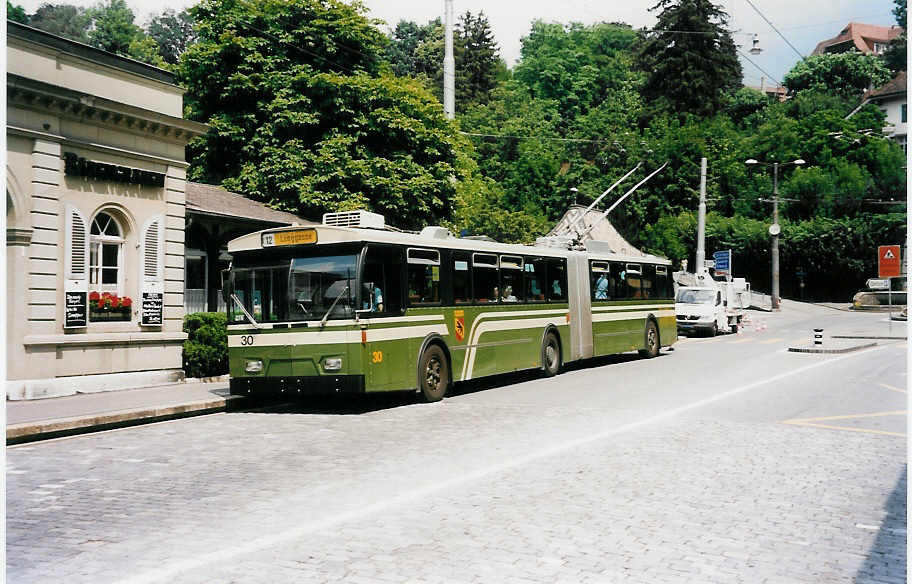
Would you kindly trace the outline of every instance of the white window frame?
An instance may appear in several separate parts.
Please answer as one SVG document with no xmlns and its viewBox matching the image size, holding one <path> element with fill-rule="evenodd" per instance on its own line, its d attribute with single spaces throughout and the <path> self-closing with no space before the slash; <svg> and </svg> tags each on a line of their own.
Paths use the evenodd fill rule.
<svg viewBox="0 0 912 584">
<path fill-rule="evenodd" d="M 89 251 L 87 260 L 88 264 L 89 287 L 94 291 L 114 293 L 119 296 L 124 295 L 124 229 L 119 220 L 113 214 L 103 209 L 94 215 L 89 227 Z M 111 267 L 106 267 L 103 262 L 103 251 L 105 245 L 117 245 L 117 256 L 116 275 L 116 284 L 103 284 L 104 276 L 104 271 L 112 269 Z M 119 235 L 115 236 L 102 234 L 98 235 L 91 233 L 93 227 L 101 214 L 105 214 L 117 227 Z M 93 264 L 93 254 L 97 262 Z"/>
</svg>

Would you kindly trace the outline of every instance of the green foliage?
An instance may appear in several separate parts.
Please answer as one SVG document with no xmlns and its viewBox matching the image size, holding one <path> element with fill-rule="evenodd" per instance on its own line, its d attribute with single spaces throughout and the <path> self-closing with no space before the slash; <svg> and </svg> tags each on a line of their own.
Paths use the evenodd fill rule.
<svg viewBox="0 0 912 584">
<path fill-rule="evenodd" d="M 193 378 L 216 376 L 228 373 L 227 320 L 224 313 L 199 312 L 186 315 L 183 322 L 183 331 L 189 334 L 183 346 L 183 368 L 186 376 Z"/>
<path fill-rule="evenodd" d="M 742 70 L 731 34 L 727 29 L 728 15 L 709 0 L 660 0 L 649 11 L 661 10 L 653 30 L 644 32 L 637 56 L 637 64 L 647 77 L 641 93 L 648 103 L 653 103 L 653 111 L 688 113 L 708 117 L 718 112 L 723 106 L 726 94 L 735 93 L 741 86 Z"/>
<path fill-rule="evenodd" d="M 896 18 L 896 22 L 903 30 L 902 34 L 891 41 L 887 49 L 882 55 L 885 64 L 894 74 L 907 70 L 907 33 L 906 29 L 907 17 L 907 4 L 906 0 L 895 0 L 895 6 L 892 12 Z"/>
<path fill-rule="evenodd" d="M 18 22 L 24 24 L 29 24 L 29 18 L 24 8 L 19 5 L 14 5 L 8 0 L 7 1 L 7 13 L 6 11 L 7 20 Z"/>
<path fill-rule="evenodd" d="M 866 55 L 855 50 L 847 52 L 813 55 L 797 63 L 784 77 L 783 82 L 790 92 L 811 91 L 849 97 L 860 97 L 867 88 L 881 86 L 892 78 L 891 72 L 880 58 L 872 54 Z"/>
<path fill-rule="evenodd" d="M 641 77 L 633 70 L 631 48 L 637 36 L 628 25 L 603 23 L 587 26 L 577 23 L 565 25 L 540 21 L 533 22 L 530 34 L 522 38 L 521 61 L 515 69 L 513 78 L 527 87 L 534 98 L 556 102 L 565 128 L 570 121 L 605 102 L 607 90 L 636 90 Z"/>
<path fill-rule="evenodd" d="M 193 27 L 194 23 L 193 18 L 187 10 L 176 12 L 172 9 L 166 9 L 158 15 L 152 18 L 147 28 L 147 34 L 157 43 L 159 54 L 164 61 L 171 65 L 176 65 L 179 61 L 180 56 L 191 45 L 196 41 L 196 33 Z"/>
<path fill-rule="evenodd" d="M 53 4 L 45 3 L 40 6 L 33 15 L 29 17 L 29 25 L 53 34 L 79 42 L 89 44 L 88 32 L 91 25 L 91 17 L 84 8 L 66 4 Z"/>
<path fill-rule="evenodd" d="M 122 55 L 129 55 L 130 44 L 143 32 L 134 22 L 134 14 L 124 0 L 107 0 L 107 3 L 99 3 L 88 11 L 93 24 L 88 33 L 89 40 L 91 45 L 106 51 Z"/>
<path fill-rule="evenodd" d="M 473 178 L 465 183 L 456 196 L 452 221 L 446 225 L 455 233 L 469 235 L 485 235 L 502 242 L 532 244 L 536 237 L 546 234 L 553 223 L 533 205 L 517 210 L 508 202 L 505 192 L 495 182 L 488 179 Z"/>
<path fill-rule="evenodd" d="M 380 54 L 386 38 L 361 12 L 362 8 L 335 0 L 261 0 L 239 4 L 206 1 L 193 8 L 201 39 L 181 57 L 180 78 L 189 89 L 185 100 L 189 117 L 209 123 L 211 131 L 191 146 L 191 178 L 222 184 L 278 208 L 315 216 L 327 211 L 365 207 L 380 212 L 401 227 L 420 227 L 446 217 L 458 182 L 464 178 L 459 161 L 468 146 L 445 117 L 439 104 L 419 82 L 380 73 Z"/>
<path fill-rule="evenodd" d="M 453 48 L 455 65 L 456 109 L 461 113 L 474 105 L 486 103 L 500 78 L 504 77 L 505 66 L 498 55 L 498 49 L 487 18 L 482 11 L 476 17 L 469 10 L 459 17 L 454 30 Z M 385 56 L 396 75 L 422 78 L 431 92 L 442 102 L 443 94 L 444 26 L 439 18 L 422 25 L 403 20 L 399 22 L 388 41 Z"/>
</svg>

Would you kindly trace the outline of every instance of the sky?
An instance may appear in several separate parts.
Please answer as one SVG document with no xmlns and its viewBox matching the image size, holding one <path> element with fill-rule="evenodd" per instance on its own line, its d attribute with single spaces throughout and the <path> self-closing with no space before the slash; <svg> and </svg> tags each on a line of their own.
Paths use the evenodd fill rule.
<svg viewBox="0 0 912 584">
<path fill-rule="evenodd" d="M 735 32 L 735 41 L 754 63 L 741 57 L 745 84 L 754 86 L 771 85 L 771 78 L 779 81 L 800 59 L 799 53 L 808 56 L 819 41 L 834 37 L 851 21 L 882 25 L 894 25 L 893 0 L 750 0 L 763 15 L 759 14 L 747 0 L 716 0 L 730 15 L 729 29 Z M 511 68 L 519 58 L 522 37 L 528 33 L 531 22 L 537 19 L 565 23 L 573 21 L 589 24 L 602 21 L 623 21 L 637 28 L 655 25 L 655 13 L 648 10 L 657 0 L 502 0 L 498 2 L 487 0 L 454 0 L 454 13 L 469 11 L 475 14 L 483 10 L 488 18 L 500 49 L 500 54 Z M 421 24 L 444 14 L 444 0 L 362 0 L 371 17 L 382 19 L 392 27 L 401 19 L 411 20 Z M 195 3 L 191 0 L 127 0 L 141 24 L 146 22 L 150 16 L 166 8 L 181 9 Z M 31 14 L 44 0 L 18 0 L 20 4 Z M 759 45 L 764 51 L 758 55 L 748 55 L 754 33 L 758 35 Z M 97 3 L 91 0 L 69 0 L 73 4 L 87 6 Z M 765 20 L 770 22 L 787 40 L 783 39 Z"/>
</svg>

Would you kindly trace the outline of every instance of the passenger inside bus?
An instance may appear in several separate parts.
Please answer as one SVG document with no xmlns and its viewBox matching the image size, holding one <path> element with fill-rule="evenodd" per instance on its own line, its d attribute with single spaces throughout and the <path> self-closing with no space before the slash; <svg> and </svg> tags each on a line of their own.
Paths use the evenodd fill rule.
<svg viewBox="0 0 912 584">
<path fill-rule="evenodd" d="M 596 283 L 595 290 L 595 300 L 607 300 L 608 296 L 609 281 L 605 274 L 601 273 Z"/>
<path fill-rule="evenodd" d="M 512 286 L 507 285 L 504 290 L 504 294 L 501 301 L 508 302 L 517 302 L 517 297 L 513 293 Z"/>
<path fill-rule="evenodd" d="M 363 287 L 363 308 L 372 312 L 383 312 L 383 297 L 381 289 L 372 282 L 366 282 Z"/>
</svg>

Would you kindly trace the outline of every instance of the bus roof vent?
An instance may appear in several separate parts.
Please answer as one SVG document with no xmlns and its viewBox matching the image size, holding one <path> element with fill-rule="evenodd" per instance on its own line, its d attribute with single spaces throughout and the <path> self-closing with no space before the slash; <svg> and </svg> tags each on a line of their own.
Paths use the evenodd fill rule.
<svg viewBox="0 0 912 584">
<path fill-rule="evenodd" d="M 443 227 L 437 226 L 429 226 L 422 229 L 419 236 L 426 238 L 439 239 L 445 239 L 453 236 L 450 231 Z"/>
<path fill-rule="evenodd" d="M 385 220 L 382 215 L 363 210 L 349 211 L 329 213 L 324 213 L 322 223 L 329 226 L 383 229 L 385 228 Z"/>
</svg>

